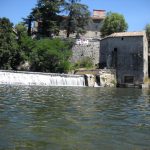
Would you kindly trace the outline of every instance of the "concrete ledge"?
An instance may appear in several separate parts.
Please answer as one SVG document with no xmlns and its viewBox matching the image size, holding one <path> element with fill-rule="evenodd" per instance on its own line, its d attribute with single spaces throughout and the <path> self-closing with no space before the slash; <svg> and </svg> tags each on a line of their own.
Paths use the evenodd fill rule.
<svg viewBox="0 0 150 150">
<path fill-rule="evenodd" d="M 129 84 L 125 83 L 127 84 L 117 84 L 117 87 L 124 88 L 140 88 L 141 90 L 142 86 L 141 84 Z"/>
<path fill-rule="evenodd" d="M 142 88 L 146 88 L 150 89 L 150 84 L 148 83 L 146 84 L 142 84 Z"/>
<path fill-rule="evenodd" d="M 0 70 L 0 72 L 14 73 L 18 73 L 27 74 L 32 74 L 45 75 L 50 76 L 48 75 L 52 76 L 56 76 L 67 77 L 84 77 L 84 75 L 68 74 L 65 74 L 61 73 L 63 74 L 59 73 L 51 73 L 37 72 L 33 72 L 25 71 L 21 71 L 7 70 Z"/>
</svg>

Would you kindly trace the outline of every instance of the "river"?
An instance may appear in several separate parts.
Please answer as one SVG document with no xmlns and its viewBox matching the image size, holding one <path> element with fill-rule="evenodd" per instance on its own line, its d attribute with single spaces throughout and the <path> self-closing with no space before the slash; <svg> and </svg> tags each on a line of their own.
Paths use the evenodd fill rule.
<svg viewBox="0 0 150 150">
<path fill-rule="evenodd" d="M 142 150 L 148 150 L 150 147 L 150 90 L 132 89 L 110 88 L 100 88 L 78 87 L 53 87 L 31 86 L 11 86 L 1 85 L 0 88 L 0 150 Z"/>
</svg>

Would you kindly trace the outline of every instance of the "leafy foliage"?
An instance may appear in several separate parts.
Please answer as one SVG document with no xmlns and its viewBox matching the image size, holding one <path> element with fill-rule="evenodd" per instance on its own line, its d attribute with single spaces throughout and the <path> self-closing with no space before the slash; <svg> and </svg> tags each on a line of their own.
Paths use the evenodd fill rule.
<svg viewBox="0 0 150 150">
<path fill-rule="evenodd" d="M 118 32 L 123 32 L 127 31 L 128 26 L 125 20 L 123 15 L 117 13 L 113 13 L 109 12 L 107 15 L 107 16 L 104 21 L 101 29 L 102 37 L 104 37 L 113 33 Z"/>
<path fill-rule="evenodd" d="M 74 68 L 76 69 L 81 68 L 85 68 L 90 69 L 88 68 L 93 68 L 94 65 L 92 59 L 89 57 L 85 57 L 79 61 L 76 63 L 75 62 Z"/>
<path fill-rule="evenodd" d="M 11 68 L 15 69 L 15 65 L 16 65 L 14 62 L 16 56 L 17 58 L 17 50 L 18 46 L 16 42 L 16 38 L 15 34 L 13 30 L 13 24 L 8 20 L 10 19 L 4 18 L 0 18 L 0 69 L 11 69 Z"/>
<path fill-rule="evenodd" d="M 17 24 L 15 27 L 17 39 L 18 46 L 19 46 L 18 48 L 24 60 L 28 60 L 29 57 L 31 52 L 32 52 L 32 50 L 35 46 L 35 40 L 28 36 L 27 33 L 27 29 L 24 25 L 23 23 L 19 23 L 21 24 Z"/>
<path fill-rule="evenodd" d="M 33 21 L 33 20 L 38 22 L 38 34 L 39 36 L 48 37 L 53 37 L 54 35 L 58 35 L 60 30 L 60 26 L 67 31 L 67 36 L 68 38 L 71 33 L 76 33 L 77 35 L 85 33 L 85 26 L 88 24 L 90 16 L 90 13 L 87 6 L 79 3 L 81 1 L 79 0 L 38 0 L 38 2 L 35 8 L 33 8 L 33 9 L 29 16 L 25 19 L 24 20 L 28 26 L 28 35 L 31 35 L 30 30 L 31 32 L 31 21 Z M 68 15 L 66 19 L 61 16 L 60 14 L 62 11 L 66 11 Z"/>
<path fill-rule="evenodd" d="M 78 3 L 81 0 L 68 0 L 65 4 L 65 9 L 68 13 L 68 17 L 67 18 L 64 22 L 64 27 L 67 31 L 67 36 L 68 38 L 71 33 L 76 33 L 77 35 L 82 34 L 86 32 L 85 27 L 88 23 L 90 19 L 90 13 L 88 9 L 88 6 Z"/>
<path fill-rule="evenodd" d="M 40 22 L 40 29 L 41 29 L 39 34 L 45 37 L 52 37 L 53 35 L 57 35 L 59 31 L 59 28 L 60 18 L 58 14 L 60 13 L 60 8 L 62 4 L 62 1 L 58 0 L 38 0 L 37 6 L 34 8 L 30 15 L 32 19 L 37 21 Z"/>
<path fill-rule="evenodd" d="M 69 71 L 70 67 L 70 64 L 69 59 L 71 55 L 71 51 L 69 49 L 68 44 L 67 44 L 59 39 L 43 39 L 41 40 L 36 42 L 36 46 L 32 53 L 31 54 L 31 70 L 35 71 L 50 72 L 58 72 L 60 73 Z"/>
<path fill-rule="evenodd" d="M 0 69 L 10 69 L 17 70 L 21 64 L 25 62 L 29 62 L 32 71 L 54 72 L 68 72 L 70 68 L 70 64 L 69 60 L 72 53 L 71 54 L 72 41 L 69 40 L 63 41 L 59 39 L 43 39 L 39 40 L 33 39 L 27 35 L 27 28 L 21 23 L 17 25 L 13 29 L 13 24 L 6 18 L 0 18 Z"/>
</svg>

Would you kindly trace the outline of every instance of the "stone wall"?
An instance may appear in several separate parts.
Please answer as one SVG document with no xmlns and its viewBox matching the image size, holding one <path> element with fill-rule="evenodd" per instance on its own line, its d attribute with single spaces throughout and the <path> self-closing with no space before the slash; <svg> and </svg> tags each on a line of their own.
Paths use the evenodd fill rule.
<svg viewBox="0 0 150 150">
<path fill-rule="evenodd" d="M 85 45 L 77 44 L 72 48 L 73 54 L 71 61 L 74 63 L 84 58 L 85 57 L 90 57 L 92 60 L 94 64 L 94 65 L 99 64 L 99 54 L 100 44 L 100 40 L 98 39 L 94 40 L 89 40 L 88 45 Z"/>
<path fill-rule="evenodd" d="M 97 79 L 99 79 L 100 84 L 99 82 L 100 86 L 105 87 L 116 87 L 116 82 L 117 84 L 116 77 L 116 70 L 112 69 L 101 69 L 99 72 L 98 76 L 97 74 Z"/>
<path fill-rule="evenodd" d="M 78 75 L 82 75 L 85 74 L 85 82 L 86 86 L 93 87 L 98 86 L 96 85 L 103 87 L 116 87 L 116 82 L 117 84 L 116 77 L 116 70 L 112 69 L 98 69 L 94 70 L 79 70 L 76 72 Z"/>
<path fill-rule="evenodd" d="M 89 38 L 100 38 L 101 34 L 99 30 L 99 27 L 97 31 L 91 31 L 87 29 L 86 33 L 84 35 L 80 35 L 80 37 Z M 60 30 L 59 35 L 58 37 L 62 38 L 66 38 L 66 30 Z M 70 34 L 69 37 L 72 38 L 76 38 L 76 33 L 72 34 Z"/>
</svg>

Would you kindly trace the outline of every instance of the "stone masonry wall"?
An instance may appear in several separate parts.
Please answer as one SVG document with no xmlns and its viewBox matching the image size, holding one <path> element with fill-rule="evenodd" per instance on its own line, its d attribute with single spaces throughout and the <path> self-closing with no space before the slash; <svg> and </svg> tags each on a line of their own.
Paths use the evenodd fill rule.
<svg viewBox="0 0 150 150">
<path fill-rule="evenodd" d="M 101 48 L 100 46 L 101 51 L 100 56 L 100 65 L 103 64 L 101 65 L 105 64 L 108 69 L 111 68 L 116 68 L 117 74 L 117 83 L 119 84 L 123 84 L 129 82 L 129 81 L 124 80 L 128 77 L 133 77 L 133 83 L 135 84 L 139 84 L 143 83 L 145 75 L 146 76 L 147 76 L 148 68 L 147 56 L 148 56 L 147 52 L 148 52 L 147 48 L 145 47 L 146 43 L 143 40 L 143 36 L 131 36 L 127 37 L 119 37 L 109 38 L 102 40 L 101 41 Z"/>
<path fill-rule="evenodd" d="M 90 57 L 92 60 L 94 64 L 94 65 L 99 64 L 99 54 L 100 44 L 100 40 L 96 39 L 98 40 L 89 40 L 88 45 L 85 45 L 77 44 L 72 48 L 73 54 L 71 61 L 74 63 L 84 58 L 85 57 Z"/>
<path fill-rule="evenodd" d="M 116 70 L 114 69 L 97 69 L 95 70 L 78 70 L 76 73 L 76 74 L 81 75 L 83 75 L 84 73 L 85 77 L 85 82 L 86 86 L 94 87 L 96 85 L 103 87 L 116 87 L 116 82 L 117 84 L 116 77 Z"/>
</svg>

